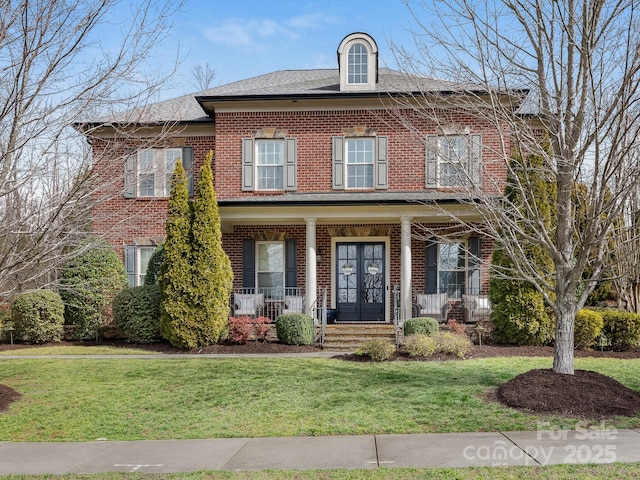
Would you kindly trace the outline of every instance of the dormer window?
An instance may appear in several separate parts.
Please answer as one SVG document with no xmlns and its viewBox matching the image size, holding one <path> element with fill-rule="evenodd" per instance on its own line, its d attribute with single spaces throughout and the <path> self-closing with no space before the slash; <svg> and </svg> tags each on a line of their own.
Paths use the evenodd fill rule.
<svg viewBox="0 0 640 480">
<path fill-rule="evenodd" d="M 361 43 L 354 43 L 349 49 L 348 56 L 347 79 L 347 84 L 366 84 L 368 76 L 367 74 L 368 58 L 368 52 L 365 46 Z"/>
<path fill-rule="evenodd" d="M 337 52 L 338 58 L 340 77 L 340 91 L 372 91 L 376 88 L 378 69 L 378 49 L 376 44 L 372 37 L 364 33 L 353 33 L 344 38 L 340 44 Z"/>
</svg>

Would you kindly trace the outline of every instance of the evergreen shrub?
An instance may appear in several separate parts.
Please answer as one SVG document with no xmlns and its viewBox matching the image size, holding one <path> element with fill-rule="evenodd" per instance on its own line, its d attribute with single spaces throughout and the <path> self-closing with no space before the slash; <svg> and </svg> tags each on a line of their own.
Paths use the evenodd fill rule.
<svg viewBox="0 0 640 480">
<path fill-rule="evenodd" d="M 433 318 L 429 317 L 418 317 L 414 318 L 407 319 L 405 323 L 404 330 L 405 335 L 423 334 L 428 335 L 433 335 L 439 331 L 439 325 L 437 320 Z"/>
<path fill-rule="evenodd" d="M 429 357 L 435 354 L 438 348 L 436 338 L 433 336 L 425 334 L 412 334 L 406 338 L 404 348 L 410 356 Z"/>
<path fill-rule="evenodd" d="M 356 355 L 366 356 L 375 361 L 386 361 L 395 353 L 396 349 L 395 345 L 386 340 L 376 339 L 365 341 L 355 352 Z"/>
<path fill-rule="evenodd" d="M 144 285 L 158 285 L 160 272 L 164 257 L 164 252 L 163 245 L 159 245 L 155 250 L 151 256 L 148 263 L 145 278 Z"/>
<path fill-rule="evenodd" d="M 637 347 L 640 342 L 640 314 L 633 313 L 614 309 L 598 309 L 597 311 L 602 315 L 604 323 L 602 333 L 611 341 L 611 348 L 615 351 L 626 351 L 632 348 Z"/>
<path fill-rule="evenodd" d="M 160 289 L 158 285 L 145 285 L 124 289 L 113 298 L 113 311 L 114 323 L 127 342 L 146 344 L 161 340 L 160 327 L 160 313 L 161 306 Z"/>
<path fill-rule="evenodd" d="M 111 305 L 114 295 L 128 286 L 127 276 L 122 261 L 111 245 L 101 239 L 88 239 L 84 245 L 84 251 L 66 262 L 61 272 L 60 287 L 60 294 L 65 306 L 64 315 L 65 323 L 74 326 L 73 335 L 75 339 L 96 339 L 101 333 L 105 325 L 111 322 Z"/>
<path fill-rule="evenodd" d="M 603 316 L 598 312 L 588 309 L 582 309 L 576 313 L 574 332 L 574 344 L 577 349 L 586 349 L 592 347 L 602 331 L 604 325 Z"/>
<path fill-rule="evenodd" d="M 495 288 L 490 294 L 493 306 L 491 317 L 493 325 L 492 335 L 494 340 L 499 343 L 522 345 L 548 345 L 553 339 L 555 335 L 555 324 L 554 319 L 544 301 L 542 295 L 531 287 L 523 287 L 521 288 L 511 288 L 502 295 L 498 295 Z"/>
<path fill-rule="evenodd" d="M 20 341 L 38 344 L 48 342 L 60 341 L 63 335 L 64 315 L 64 305 L 59 294 L 52 291 L 42 290 L 18 295 L 13 302 L 11 317 L 14 329 L 14 337 Z"/>
<path fill-rule="evenodd" d="M 281 314 L 276 320 L 276 330 L 278 341 L 285 344 L 292 345 L 309 345 L 313 344 L 314 338 L 314 331 L 313 318 L 308 315 L 300 313 Z"/>
</svg>

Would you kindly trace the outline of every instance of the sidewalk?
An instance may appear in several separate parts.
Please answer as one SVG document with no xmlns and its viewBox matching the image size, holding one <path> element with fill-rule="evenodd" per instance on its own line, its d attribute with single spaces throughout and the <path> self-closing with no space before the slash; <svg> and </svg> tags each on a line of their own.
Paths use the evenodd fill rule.
<svg viewBox="0 0 640 480">
<path fill-rule="evenodd" d="M 19 474 L 47 474 L 62 475 L 72 473 L 85 474 L 114 471 L 120 472 L 171 473 L 210 470 L 314 469 L 353 468 L 374 469 L 380 467 L 439 467 L 545 465 L 568 463 L 582 463 L 640 462 L 640 430 L 613 430 L 461 433 L 270 438 L 137 441 L 99 441 L 82 443 L 56 442 L 30 443 L 0 442 L 0 475 Z"/>
</svg>

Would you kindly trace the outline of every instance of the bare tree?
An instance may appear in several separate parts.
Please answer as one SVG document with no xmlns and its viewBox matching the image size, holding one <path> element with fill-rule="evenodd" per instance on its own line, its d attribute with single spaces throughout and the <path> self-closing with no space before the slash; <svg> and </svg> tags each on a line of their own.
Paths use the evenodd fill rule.
<svg viewBox="0 0 640 480">
<path fill-rule="evenodd" d="M 0 0 L 0 161 L 0 301 L 5 301 L 21 289 L 40 287 L 54 281 L 56 269 L 90 227 L 92 206 L 103 186 L 98 185 L 90 150 L 84 138 L 71 126 L 90 115 L 107 114 L 119 110 L 130 110 L 145 104 L 175 69 L 170 65 L 160 74 L 144 74 L 149 56 L 165 34 L 172 16 L 179 4 L 179 0 L 142 0 L 129 12 L 127 5 L 117 0 L 84 1 L 80 0 L 31 1 L 27 0 Z"/>
<path fill-rule="evenodd" d="M 216 70 L 211 67 L 207 61 L 204 65 L 200 64 L 192 68 L 193 80 L 194 85 L 201 91 L 206 90 L 212 88 L 214 79 L 215 79 L 217 73 Z"/>
<path fill-rule="evenodd" d="M 413 56 L 400 49 L 395 49 L 406 71 L 457 82 L 453 96 L 434 95 L 427 91 L 402 100 L 397 111 L 412 108 L 412 114 L 435 123 L 443 132 L 460 130 L 459 117 L 449 113 L 462 111 L 499 134 L 498 139 L 482 139 L 483 157 L 500 158 L 492 164 L 483 161 L 481 176 L 460 162 L 458 166 L 464 178 L 459 189 L 465 189 L 484 221 L 465 225 L 470 230 L 479 230 L 492 239 L 514 263 L 510 270 L 494 271 L 495 275 L 526 280 L 542 293 L 556 317 L 554 372 L 574 374 L 574 318 L 601 276 L 605 266 L 607 246 L 630 192 L 636 191 L 640 179 L 639 138 L 640 37 L 638 27 L 639 4 L 634 0 L 591 0 L 577 1 L 509 0 L 486 2 L 471 0 L 451 0 L 419 2 L 405 1 L 418 25 L 414 36 L 420 56 Z M 542 212 L 535 196 L 527 194 L 531 183 L 522 162 L 510 162 L 514 155 L 524 160 L 533 154 L 543 159 L 544 168 L 536 177 L 544 176 L 557 185 L 552 224 Z M 538 245 L 552 259 L 554 272 L 538 272 L 526 256 L 526 245 Z M 510 205 L 502 194 L 505 175 L 511 188 L 519 192 L 519 205 Z M 407 115 L 403 116 L 405 124 L 411 123 Z"/>
</svg>

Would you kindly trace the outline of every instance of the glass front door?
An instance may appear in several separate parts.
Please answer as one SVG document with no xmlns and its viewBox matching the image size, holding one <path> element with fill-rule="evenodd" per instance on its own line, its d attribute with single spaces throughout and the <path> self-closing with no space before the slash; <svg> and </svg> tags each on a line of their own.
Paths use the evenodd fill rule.
<svg viewBox="0 0 640 480">
<path fill-rule="evenodd" d="M 385 249 L 384 243 L 336 243 L 337 261 L 336 269 L 337 301 L 337 321 L 385 321 Z"/>
</svg>

